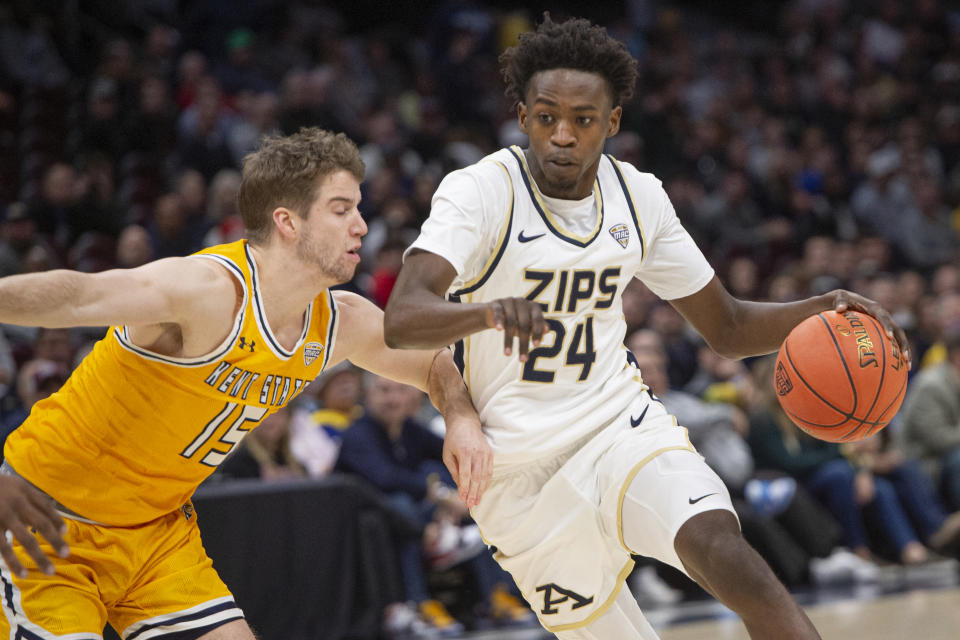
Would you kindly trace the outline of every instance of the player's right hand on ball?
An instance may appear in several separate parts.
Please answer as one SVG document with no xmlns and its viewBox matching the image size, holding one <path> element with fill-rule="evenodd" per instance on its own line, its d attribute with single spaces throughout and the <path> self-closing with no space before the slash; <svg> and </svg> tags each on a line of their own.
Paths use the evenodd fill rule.
<svg viewBox="0 0 960 640">
<path fill-rule="evenodd" d="M 512 354 L 512 350 L 514 338 L 518 338 L 518 349 L 520 361 L 526 362 L 531 343 L 535 347 L 539 345 L 546 328 L 546 324 L 540 304 L 520 297 L 498 299 L 489 303 L 486 310 L 486 321 L 488 326 L 504 332 L 504 354 L 508 356 Z"/>
<path fill-rule="evenodd" d="M 30 529 L 34 529 L 50 543 L 61 557 L 68 557 L 69 548 L 62 536 L 66 531 L 66 527 L 61 516 L 57 512 L 51 499 L 21 478 L 13 475 L 0 474 L 0 538 L 0 554 L 11 571 L 21 578 L 26 576 L 27 572 L 13 551 L 12 543 L 8 538 L 7 531 L 22 545 L 27 553 L 45 574 L 50 575 L 54 574 L 54 565 L 45 554 Z"/>
</svg>

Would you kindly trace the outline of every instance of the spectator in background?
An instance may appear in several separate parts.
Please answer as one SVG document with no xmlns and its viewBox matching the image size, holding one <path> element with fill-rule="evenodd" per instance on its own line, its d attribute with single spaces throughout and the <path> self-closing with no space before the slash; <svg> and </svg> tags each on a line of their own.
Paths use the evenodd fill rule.
<svg viewBox="0 0 960 640">
<path fill-rule="evenodd" d="M 262 138 L 269 135 L 279 135 L 278 109 L 279 103 L 277 96 L 272 93 L 264 92 L 257 94 L 248 94 L 242 102 L 241 119 L 231 132 L 228 139 L 228 143 L 236 166 L 241 166 L 244 157 L 249 153 L 257 149 Z"/>
<path fill-rule="evenodd" d="M 845 545 L 864 560 L 873 557 L 863 513 L 868 507 L 875 515 L 875 522 L 886 543 L 893 547 L 897 560 L 904 564 L 918 564 L 926 561 L 929 556 L 927 548 L 921 543 L 892 484 L 885 478 L 877 477 L 867 468 L 855 468 L 842 454 L 839 445 L 813 438 L 796 427 L 783 411 L 777 400 L 773 386 L 768 382 L 772 377 L 774 358 L 768 357 L 758 362 L 754 371 L 759 394 L 751 410 L 748 441 L 758 468 L 779 470 L 792 476 L 826 505 L 842 527 Z"/>
<path fill-rule="evenodd" d="M 79 146 L 83 152 L 99 151 L 117 162 L 126 149 L 128 138 L 124 135 L 119 108 L 116 81 L 105 77 L 98 77 L 89 88 L 87 101 L 86 120 L 83 126 Z"/>
<path fill-rule="evenodd" d="M 467 561 L 491 620 L 504 623 L 533 622 L 532 613 L 509 591 L 512 580 L 495 562 L 488 552 L 475 525 L 463 525 L 469 513 L 453 489 L 453 483 L 442 460 L 443 440 L 414 419 L 423 397 L 417 389 L 377 376 L 369 375 L 366 387 L 366 413 L 344 433 L 338 468 L 362 476 L 386 494 L 388 501 L 411 520 L 421 523 L 421 538 L 400 540 L 401 569 L 407 600 L 415 603 L 422 619 L 437 633 L 458 634 L 463 628 L 440 602 L 429 598 L 423 567 L 426 558 L 438 569 Z"/>
<path fill-rule="evenodd" d="M 187 51 L 180 59 L 178 69 L 178 77 L 176 99 L 177 105 L 182 112 L 192 106 L 196 100 L 200 85 L 207 76 L 207 61 L 205 56 L 197 51 Z"/>
<path fill-rule="evenodd" d="M 138 103 L 124 125 L 124 142 L 133 150 L 148 152 L 159 158 L 164 158 L 173 150 L 176 139 L 176 109 L 171 99 L 169 87 L 162 77 L 155 75 L 146 75 L 140 82 Z"/>
<path fill-rule="evenodd" d="M 240 173 L 233 169 L 221 169 L 214 177 L 210 184 L 205 226 L 209 229 L 203 239 L 203 246 L 210 246 L 230 242 L 240 239 L 243 235 L 243 225 L 237 207 L 237 197 L 239 190 L 241 178 Z"/>
<path fill-rule="evenodd" d="M 647 319 L 649 328 L 657 332 L 664 341 L 669 363 L 669 375 L 670 385 L 675 388 L 682 388 L 691 383 L 699 371 L 698 356 L 702 339 L 693 332 L 684 318 L 669 304 L 656 298 L 652 298 Z"/>
<path fill-rule="evenodd" d="M 37 358 L 24 363 L 17 376 L 17 384 L 16 391 L 19 404 L 15 409 L 6 414 L 0 426 L 0 448 L 12 431 L 18 427 L 25 420 L 34 404 L 46 398 L 56 392 L 66 381 L 69 375 L 69 370 L 60 363 L 45 359 Z"/>
<path fill-rule="evenodd" d="M 398 240 L 389 240 L 377 251 L 371 271 L 369 285 L 367 289 L 368 296 L 381 308 L 385 308 L 403 262 L 403 253 L 409 244 Z"/>
<path fill-rule="evenodd" d="M 200 247 L 210 227 L 207 217 L 207 184 L 201 173 L 195 170 L 188 169 L 181 172 L 175 183 L 175 192 L 180 198 L 184 211 L 186 232 L 194 246 Z"/>
<path fill-rule="evenodd" d="M 226 43 L 227 58 L 215 71 L 216 76 L 227 93 L 234 95 L 245 92 L 258 93 L 269 91 L 273 88 L 272 84 L 258 69 L 259 59 L 256 54 L 254 33 L 249 28 L 239 28 L 234 30 L 227 36 Z"/>
<path fill-rule="evenodd" d="M 188 255 L 200 248 L 200 240 L 192 235 L 187 223 L 187 216 L 181 197 L 176 193 L 169 193 L 159 198 L 155 206 L 152 220 L 148 228 L 153 255 L 157 258 L 162 258 Z"/>
<path fill-rule="evenodd" d="M 305 476 L 305 471 L 292 454 L 290 448 L 290 434 L 291 412 L 290 407 L 283 407 L 266 418 L 244 438 L 237 450 L 224 461 L 216 473 L 224 478 L 259 478 L 265 480 L 281 480 Z"/>
<path fill-rule="evenodd" d="M 903 439 L 907 455 L 914 456 L 926 464 L 929 471 L 933 472 L 940 481 L 949 504 L 954 509 L 960 509 L 960 325 L 948 332 L 943 342 L 946 353 L 944 361 L 923 370 L 915 376 L 900 414 L 903 426 Z"/>
<path fill-rule="evenodd" d="M 290 448 L 294 456 L 310 477 L 322 477 L 328 475 L 336 465 L 345 430 L 363 414 L 362 397 L 362 375 L 360 370 L 346 361 L 322 372 L 311 385 L 310 389 L 319 406 L 314 406 L 304 401 L 295 408 L 291 428 L 291 439 Z"/>
<path fill-rule="evenodd" d="M 234 166 L 228 143 L 229 137 L 235 122 L 235 116 L 223 105 L 223 94 L 217 82 L 208 76 L 198 83 L 195 103 L 183 112 L 178 123 L 178 155 L 181 166 L 193 168 L 200 171 L 208 181 L 222 168 Z"/>
<path fill-rule="evenodd" d="M 79 196 L 76 172 L 71 165 L 64 163 L 55 163 L 45 172 L 39 199 L 30 206 L 29 214 L 37 223 L 38 231 L 46 237 L 58 251 L 65 251 L 70 245 L 77 234 L 78 221 L 83 215 L 78 206 Z"/>
<path fill-rule="evenodd" d="M 727 276 L 725 280 L 732 294 L 740 298 L 749 299 L 760 299 L 760 283 L 757 263 L 749 257 L 742 256 L 733 259 L 729 264 Z"/>
<path fill-rule="evenodd" d="M 935 366 L 946 359 L 945 337 L 950 334 L 960 326 L 960 288 L 954 289 L 945 289 L 937 294 L 936 287 L 936 282 L 934 282 L 934 292 L 936 296 L 932 301 L 931 310 L 932 314 L 931 327 L 933 341 L 922 355 L 921 364 L 921 369 Z M 951 271 L 943 271 L 943 273 L 951 274 Z"/>
<path fill-rule="evenodd" d="M 647 326 L 651 310 L 657 303 L 659 299 L 638 279 L 633 278 L 624 289 L 622 303 L 625 321 L 627 325 L 626 336 L 639 329 Z"/>
<path fill-rule="evenodd" d="M 39 328 L 33 343 L 32 357 L 36 359 L 50 360 L 63 367 L 68 371 L 72 371 L 75 347 L 69 328 Z"/>
<path fill-rule="evenodd" d="M 0 419 L 4 418 L 6 401 L 5 398 L 11 386 L 16 379 L 17 369 L 16 363 L 13 357 L 13 352 L 10 344 L 7 339 L 4 331 L 0 327 Z"/>
<path fill-rule="evenodd" d="M 900 174 L 901 164 L 900 153 L 894 148 L 886 147 L 871 154 L 867 161 L 868 181 L 860 185 L 853 193 L 851 199 L 851 207 L 859 225 L 863 228 L 879 235 L 892 243 L 896 243 L 900 227 L 902 212 L 912 206 L 913 196 L 908 181 Z"/>
<path fill-rule="evenodd" d="M 843 445 L 842 450 L 857 469 L 870 473 L 876 478 L 884 478 L 890 483 L 922 540 L 931 548 L 942 553 L 951 553 L 960 539 L 960 510 L 948 515 L 933 484 L 921 467 L 913 458 L 905 456 L 899 448 L 893 445 L 891 431 L 885 430 L 869 438 Z"/>
<path fill-rule="evenodd" d="M 911 206 L 901 212 L 901 218 L 897 227 L 895 244 L 910 265 L 926 270 L 948 262 L 957 257 L 960 249 L 960 240 L 953 225 L 949 208 L 944 204 L 938 181 L 924 172 L 914 180 L 912 189 L 913 201 Z"/>
<path fill-rule="evenodd" d="M 28 212 L 26 206 L 19 202 L 12 202 L 4 208 L 0 222 L 0 278 L 22 272 L 24 258 L 27 252 L 38 242 L 37 227 L 35 220 Z"/>
<path fill-rule="evenodd" d="M 155 258 L 149 232 L 140 225 L 129 225 L 122 230 L 118 239 L 116 247 L 116 265 L 120 268 L 134 268 L 147 263 Z"/>
<path fill-rule="evenodd" d="M 368 224 L 369 231 L 360 250 L 361 257 L 367 261 L 372 261 L 382 247 L 389 242 L 403 245 L 403 250 L 415 240 L 420 223 L 415 217 L 411 202 L 407 198 L 395 197 L 384 202 L 379 215 Z"/>
<path fill-rule="evenodd" d="M 749 406 L 754 385 L 750 377 L 750 373 L 743 361 L 725 358 L 719 355 L 702 342 L 697 351 L 697 368 L 696 373 L 683 390 L 708 402 L 724 402 L 745 409 Z"/>
</svg>

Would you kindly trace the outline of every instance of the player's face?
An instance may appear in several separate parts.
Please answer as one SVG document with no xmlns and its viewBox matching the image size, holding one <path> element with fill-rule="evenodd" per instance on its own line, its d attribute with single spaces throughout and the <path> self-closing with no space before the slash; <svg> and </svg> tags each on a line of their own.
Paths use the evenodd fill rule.
<svg viewBox="0 0 960 640">
<path fill-rule="evenodd" d="M 530 80 L 524 103 L 518 104 L 518 119 L 521 130 L 529 136 L 530 146 L 526 153 L 534 179 L 542 192 L 548 196 L 569 199 L 582 199 L 591 193 L 599 162 L 606 139 L 618 131 L 622 109 L 613 106 L 606 79 L 598 74 L 572 69 L 555 69 L 535 73 Z"/>
<path fill-rule="evenodd" d="M 298 258 L 310 265 L 316 266 L 324 278 L 332 279 L 337 283 L 344 283 L 352 279 L 356 268 L 360 261 L 358 251 L 361 245 L 361 239 L 367 232 L 367 226 L 360 213 L 358 207 L 361 198 L 359 181 L 348 171 L 340 170 L 329 175 L 321 182 L 317 197 L 312 204 L 307 217 L 303 222 L 297 246 Z"/>
</svg>

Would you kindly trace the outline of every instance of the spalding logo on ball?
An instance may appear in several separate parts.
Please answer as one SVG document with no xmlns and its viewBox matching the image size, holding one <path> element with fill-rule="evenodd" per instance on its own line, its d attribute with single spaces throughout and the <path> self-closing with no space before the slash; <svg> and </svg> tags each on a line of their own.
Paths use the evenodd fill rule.
<svg viewBox="0 0 960 640">
<path fill-rule="evenodd" d="M 791 331 L 778 353 L 774 377 L 774 384 L 780 404 L 786 413 L 801 429 L 818 438 L 833 442 L 854 441 L 870 436 L 886 426 L 902 404 L 907 384 L 907 365 L 896 343 L 888 339 L 879 321 L 865 313 L 850 310 L 842 314 L 828 310 L 806 319 Z"/>
</svg>

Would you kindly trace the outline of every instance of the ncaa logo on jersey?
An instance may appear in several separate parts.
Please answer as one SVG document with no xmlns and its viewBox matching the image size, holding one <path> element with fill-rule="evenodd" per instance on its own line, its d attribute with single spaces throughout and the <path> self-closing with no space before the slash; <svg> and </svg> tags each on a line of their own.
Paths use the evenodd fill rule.
<svg viewBox="0 0 960 640">
<path fill-rule="evenodd" d="M 310 342 L 305 345 L 303 354 L 305 366 L 308 366 L 316 360 L 320 356 L 323 351 L 324 346 L 322 344 L 315 342 Z"/>
<path fill-rule="evenodd" d="M 613 226 L 609 229 L 609 232 L 614 239 L 620 244 L 622 248 L 626 249 L 630 238 L 629 230 L 626 224 L 621 223 Z"/>
</svg>

